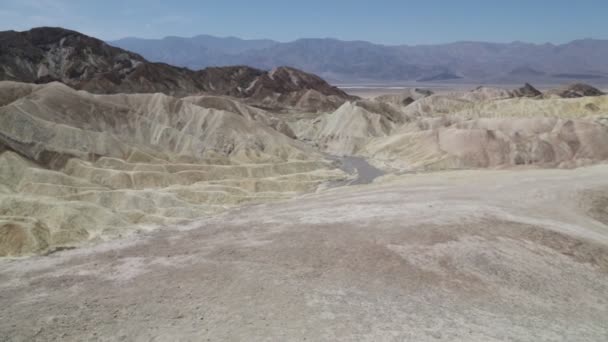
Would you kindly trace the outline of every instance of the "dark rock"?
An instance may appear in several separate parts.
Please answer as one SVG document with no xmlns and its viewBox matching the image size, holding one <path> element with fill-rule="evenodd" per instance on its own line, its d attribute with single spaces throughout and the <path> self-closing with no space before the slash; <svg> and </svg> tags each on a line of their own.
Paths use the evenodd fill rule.
<svg viewBox="0 0 608 342">
<path fill-rule="evenodd" d="M 589 96 L 600 96 L 606 94 L 594 87 L 586 84 L 580 83 L 575 83 L 566 86 L 550 90 L 546 92 L 546 95 L 556 95 L 563 98 L 573 98 Z"/>
<path fill-rule="evenodd" d="M 542 92 L 541 92 L 528 83 L 526 83 L 523 87 L 516 89 L 512 92 L 515 97 L 536 97 L 542 95 Z"/>
<path fill-rule="evenodd" d="M 280 96 L 286 96 L 290 102 L 298 102 L 299 97 L 312 90 L 321 97 L 333 96 L 332 100 L 327 102 L 330 107 L 336 107 L 345 101 L 353 98 L 337 88 L 330 85 L 319 77 L 293 68 L 281 67 L 269 72 L 245 66 L 212 67 L 198 71 L 177 67 L 162 63 L 152 63 L 137 54 L 111 46 L 100 40 L 77 32 L 61 28 L 41 27 L 22 32 L 8 31 L 0 32 L 0 80 L 9 80 L 32 83 L 46 83 L 57 81 L 64 83 L 76 89 L 80 89 L 95 93 L 150 93 L 159 92 L 175 96 L 183 96 L 203 93 L 231 96 L 261 101 L 267 97 L 279 97 L 279 103 L 274 105 L 280 106 Z"/>
</svg>

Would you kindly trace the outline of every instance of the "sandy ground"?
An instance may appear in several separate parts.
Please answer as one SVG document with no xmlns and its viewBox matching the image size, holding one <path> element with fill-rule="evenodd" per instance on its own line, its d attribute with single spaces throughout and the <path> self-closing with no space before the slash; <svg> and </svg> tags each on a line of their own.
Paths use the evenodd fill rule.
<svg viewBox="0 0 608 342">
<path fill-rule="evenodd" d="M 175 227 L 91 247 L 65 251 L 46 256 L 0 261 L 0 341 L 115 341 L 403 341 L 608 341 L 608 164 L 574 170 L 464 171 L 383 177 L 374 184 L 339 188 L 278 203 L 242 207 L 186 227 Z"/>
</svg>

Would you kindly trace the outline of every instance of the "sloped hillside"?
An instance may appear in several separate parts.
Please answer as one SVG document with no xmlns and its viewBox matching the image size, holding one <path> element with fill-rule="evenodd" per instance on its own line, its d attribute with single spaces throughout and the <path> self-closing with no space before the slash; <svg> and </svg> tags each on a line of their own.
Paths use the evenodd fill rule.
<svg viewBox="0 0 608 342">
<path fill-rule="evenodd" d="M 381 96 L 375 99 L 346 103 L 336 111 L 311 118 L 288 122 L 296 136 L 330 153 L 342 155 L 360 155 L 366 157 L 377 166 L 387 169 L 416 170 L 463 168 L 530 166 L 557 167 L 574 167 L 608 160 L 608 96 L 588 96 L 572 98 L 553 95 L 545 96 L 531 86 L 527 85 L 515 90 L 482 87 L 466 92 L 453 92 L 438 94 L 416 90 L 406 91 L 403 95 Z M 568 89 L 590 89 L 576 85 Z"/>
<path fill-rule="evenodd" d="M 218 67 L 195 71 L 166 64 L 149 62 L 139 55 L 107 44 L 100 40 L 77 32 L 59 28 L 42 27 L 22 32 L 8 31 L 0 32 L 0 80 L 8 80 L 35 83 L 61 82 L 74 88 L 96 93 L 151 93 L 160 92 L 168 95 L 183 96 L 204 93 L 219 95 L 227 95 L 249 99 L 252 104 L 262 103 L 273 108 L 281 108 L 297 104 L 300 109 L 317 110 L 319 103 L 323 104 L 323 108 L 336 108 L 351 97 L 337 88 L 331 86 L 318 77 L 295 69 L 281 67 L 269 72 L 245 66 Z"/>
<path fill-rule="evenodd" d="M 41 85 L 1 82 L 0 126 L 0 255 L 18 255 L 43 252 L 89 240 L 104 239 L 155 226 L 183 222 L 245 202 L 259 202 L 290 197 L 297 193 L 313 191 L 321 184 L 329 180 L 343 179 L 345 175 L 319 154 L 275 129 L 281 125 L 258 109 L 236 104 L 229 99 L 213 98 L 214 106 L 205 105 L 210 99 L 205 97 L 180 99 L 161 94 L 117 95 L 95 95 L 82 91 L 76 91 L 60 83 Z"/>
</svg>

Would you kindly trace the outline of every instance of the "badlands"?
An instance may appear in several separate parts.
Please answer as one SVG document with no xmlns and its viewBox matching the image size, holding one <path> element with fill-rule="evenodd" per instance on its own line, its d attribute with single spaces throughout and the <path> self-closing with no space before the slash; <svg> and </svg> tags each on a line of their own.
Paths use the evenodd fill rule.
<svg viewBox="0 0 608 342">
<path fill-rule="evenodd" d="M 197 72 L 147 61 L 140 56 L 66 29 L 40 28 L 25 32 L 0 32 L 0 257 L 0 341 L 206 340 L 511 341 L 606 341 L 608 330 L 608 95 L 589 85 L 577 84 L 541 91 L 528 84 L 516 89 L 489 87 L 437 92 L 416 88 L 370 98 L 352 96 L 313 75 L 286 66 L 267 71 L 244 67 L 209 68 Z"/>
</svg>

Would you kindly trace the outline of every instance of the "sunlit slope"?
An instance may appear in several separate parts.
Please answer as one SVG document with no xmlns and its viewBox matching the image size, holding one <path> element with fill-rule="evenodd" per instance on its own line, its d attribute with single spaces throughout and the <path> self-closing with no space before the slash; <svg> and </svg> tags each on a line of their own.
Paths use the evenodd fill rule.
<svg viewBox="0 0 608 342">
<path fill-rule="evenodd" d="M 2 150 L 0 168 L 0 253 L 14 255 L 40 251 L 85 240 L 126 233 L 136 227 L 181 222 L 240 203 L 286 198 L 300 192 L 311 191 L 327 180 L 343 178 L 344 174 L 308 147 L 275 130 L 261 111 L 254 117 L 231 111 L 199 106 L 195 98 L 183 100 L 160 94 L 146 95 L 92 95 L 57 83 L 41 86 L 2 82 L 3 93 L 0 111 L 0 134 Z M 217 98 L 218 106 L 231 107 L 230 99 Z"/>
<path fill-rule="evenodd" d="M 550 167 L 572 167 L 600 162 L 608 159 L 608 96 L 590 96 L 574 98 L 544 97 L 523 97 L 516 95 L 526 87 L 513 91 L 481 87 L 471 91 L 419 96 L 414 100 L 409 92 L 402 96 L 380 97 L 375 99 L 346 103 L 336 111 L 311 118 L 291 122 L 290 126 L 297 136 L 330 153 L 347 155 L 354 154 L 365 156 L 378 166 L 389 169 L 416 170 L 491 167 L 507 167 L 523 165 Z"/>
</svg>

